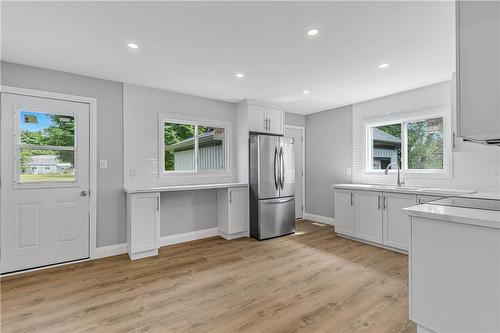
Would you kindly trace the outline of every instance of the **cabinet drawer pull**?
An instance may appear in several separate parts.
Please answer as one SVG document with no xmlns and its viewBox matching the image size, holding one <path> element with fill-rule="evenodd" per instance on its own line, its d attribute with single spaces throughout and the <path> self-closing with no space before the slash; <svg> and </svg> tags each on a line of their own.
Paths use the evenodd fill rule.
<svg viewBox="0 0 500 333">
<path fill-rule="evenodd" d="M 380 195 L 376 196 L 378 197 L 378 210 L 380 210 L 381 206 L 381 200 Z"/>
</svg>

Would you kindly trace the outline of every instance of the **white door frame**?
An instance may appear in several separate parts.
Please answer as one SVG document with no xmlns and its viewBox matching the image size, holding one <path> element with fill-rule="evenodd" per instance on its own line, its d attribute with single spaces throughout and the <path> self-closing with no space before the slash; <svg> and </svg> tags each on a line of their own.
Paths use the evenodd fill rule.
<svg viewBox="0 0 500 333">
<path fill-rule="evenodd" d="M 303 173 L 302 182 L 302 218 L 304 218 L 305 210 L 306 197 L 305 196 L 305 177 L 306 173 L 305 166 L 305 144 L 306 140 L 305 133 L 305 127 L 303 126 L 289 125 L 285 125 L 285 131 L 288 127 L 288 129 L 294 129 L 299 130 L 301 131 L 303 140 L 302 145 L 302 169 Z"/>
<path fill-rule="evenodd" d="M 89 169 L 89 238 L 90 259 L 94 259 L 96 255 L 97 241 L 96 233 L 97 233 L 97 175 L 97 98 L 72 95 L 38 90 L 21 88 L 17 87 L 0 85 L 0 92 L 26 96 L 54 99 L 65 101 L 85 103 L 89 104 L 90 134 L 89 132 L 90 139 L 89 146 L 90 150 Z"/>
</svg>

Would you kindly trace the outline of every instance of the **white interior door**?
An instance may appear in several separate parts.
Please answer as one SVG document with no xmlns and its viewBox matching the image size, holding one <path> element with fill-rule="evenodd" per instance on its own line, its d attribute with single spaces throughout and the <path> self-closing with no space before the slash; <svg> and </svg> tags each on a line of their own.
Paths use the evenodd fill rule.
<svg viewBox="0 0 500 333">
<path fill-rule="evenodd" d="M 304 199 L 303 196 L 303 176 L 304 178 L 303 161 L 304 158 L 303 153 L 303 133 L 302 128 L 297 128 L 285 127 L 285 137 L 292 138 L 294 139 L 293 150 L 294 148 L 295 164 L 295 214 L 296 218 L 302 218 L 303 216 Z"/>
<path fill-rule="evenodd" d="M 1 260 L 0 269 L 2 273 L 10 272 L 80 259 L 89 258 L 89 104 L 3 93 L 1 97 Z"/>
</svg>

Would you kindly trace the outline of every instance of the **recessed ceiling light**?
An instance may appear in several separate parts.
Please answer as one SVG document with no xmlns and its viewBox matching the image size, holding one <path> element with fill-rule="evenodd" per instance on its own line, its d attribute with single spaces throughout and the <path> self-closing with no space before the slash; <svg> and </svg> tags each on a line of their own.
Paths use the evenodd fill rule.
<svg viewBox="0 0 500 333">
<path fill-rule="evenodd" d="M 131 42 L 130 42 L 126 45 L 130 48 L 133 49 L 137 49 L 139 48 L 138 44 Z"/>
<path fill-rule="evenodd" d="M 389 64 L 387 63 L 382 63 L 384 64 L 380 64 L 378 67 L 378 68 L 383 69 L 389 67 Z"/>
<path fill-rule="evenodd" d="M 244 76 L 244 74 L 242 73 L 237 73 L 234 75 L 238 78 L 243 78 Z"/>
<path fill-rule="evenodd" d="M 310 94 L 310 91 L 306 89 L 307 90 L 303 90 L 303 94 Z"/>
<path fill-rule="evenodd" d="M 312 29 L 307 30 L 307 32 L 306 32 L 308 36 L 314 36 L 318 34 L 319 32 L 319 30 L 315 28 L 310 28 Z"/>
</svg>

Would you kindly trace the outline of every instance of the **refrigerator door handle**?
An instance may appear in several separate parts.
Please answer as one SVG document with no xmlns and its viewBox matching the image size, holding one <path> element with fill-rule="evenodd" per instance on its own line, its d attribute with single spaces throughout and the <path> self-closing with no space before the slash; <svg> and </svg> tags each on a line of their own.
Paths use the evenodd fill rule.
<svg viewBox="0 0 500 333">
<path fill-rule="evenodd" d="M 295 197 L 289 197 L 291 198 L 278 199 L 262 200 L 261 202 L 264 204 L 276 204 L 289 202 L 295 199 L 293 198 Z"/>
<path fill-rule="evenodd" d="M 284 187 L 285 169 L 283 154 L 283 149 L 284 148 L 280 147 L 280 186 L 283 191 Z"/>
<path fill-rule="evenodd" d="M 277 172 L 279 167 L 277 167 L 278 157 L 278 152 L 276 147 L 275 146 L 274 159 L 274 179 L 275 189 L 278 190 L 279 182 Z"/>
</svg>

